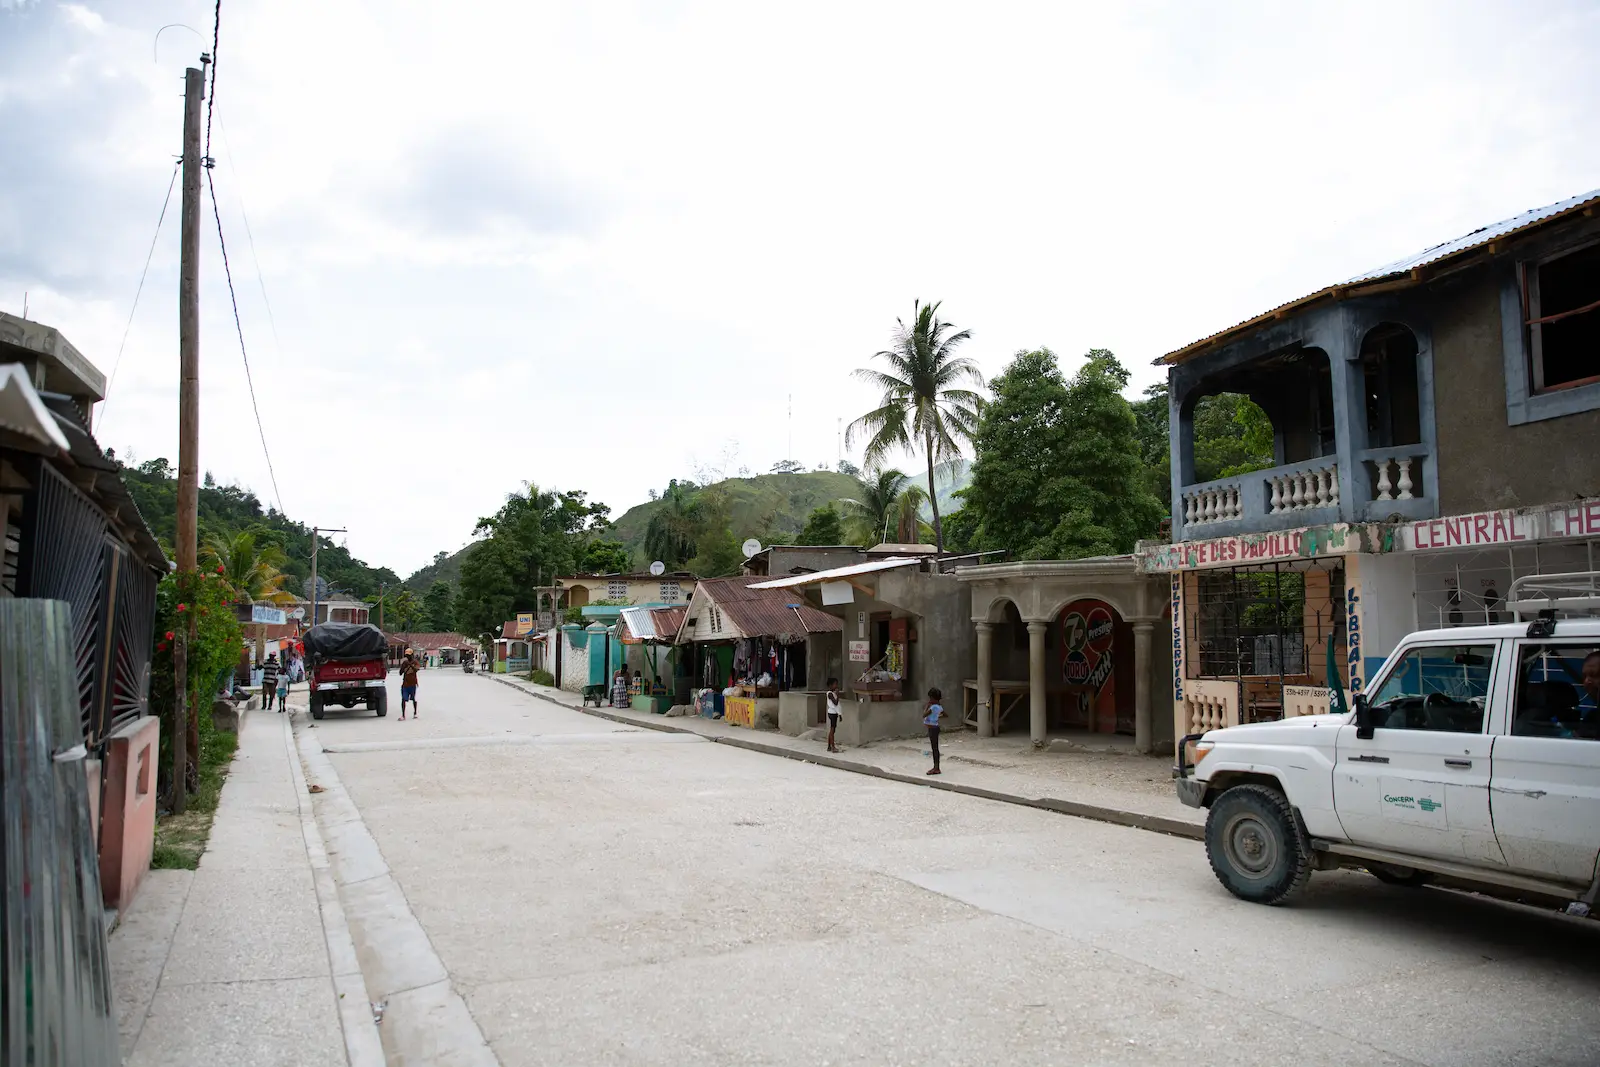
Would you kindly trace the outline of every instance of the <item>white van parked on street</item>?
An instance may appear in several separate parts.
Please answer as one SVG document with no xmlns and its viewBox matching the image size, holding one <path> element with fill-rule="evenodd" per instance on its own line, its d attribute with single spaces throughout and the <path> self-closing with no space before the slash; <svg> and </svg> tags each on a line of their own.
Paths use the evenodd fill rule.
<svg viewBox="0 0 1600 1067">
<path fill-rule="evenodd" d="M 1490 891 L 1555 899 L 1579 915 L 1593 909 L 1600 886 L 1600 622 L 1600 573 L 1528 576 L 1514 583 L 1506 605 L 1525 620 L 1519 623 L 1413 632 L 1394 650 L 1351 712 L 1236 726 L 1182 739 L 1174 775 L 1180 800 L 1208 810 L 1205 842 L 1212 868 L 1223 885 L 1242 899 L 1271 904 L 1284 901 L 1305 884 L 1313 870 L 1358 867 L 1391 884 L 1420 885 L 1440 875 Z"/>
</svg>

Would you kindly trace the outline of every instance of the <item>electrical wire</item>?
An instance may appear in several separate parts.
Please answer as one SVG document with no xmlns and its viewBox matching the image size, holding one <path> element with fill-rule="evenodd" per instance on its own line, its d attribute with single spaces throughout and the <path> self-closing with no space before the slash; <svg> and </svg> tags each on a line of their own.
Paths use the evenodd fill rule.
<svg viewBox="0 0 1600 1067">
<path fill-rule="evenodd" d="M 213 214 L 217 227 L 220 248 L 245 370 L 251 401 L 278 508 L 280 515 L 285 513 L 261 418 L 242 329 L 242 325 L 226 247 L 211 169 L 206 171 L 207 184 L 213 208 Z"/>
<path fill-rule="evenodd" d="M 181 158 L 175 165 L 169 182 L 156 228 L 138 284 L 130 313 L 106 387 L 96 422 L 103 422 L 106 409 L 135 316 L 142 291 L 170 202 L 170 198 L 181 164 Z"/>
<path fill-rule="evenodd" d="M 210 76 L 210 87 L 207 96 L 207 111 L 204 155 L 209 162 L 211 156 L 211 128 L 216 84 L 217 60 L 220 37 L 220 14 L 221 0 L 215 0 L 213 46 L 211 53 Z"/>
</svg>

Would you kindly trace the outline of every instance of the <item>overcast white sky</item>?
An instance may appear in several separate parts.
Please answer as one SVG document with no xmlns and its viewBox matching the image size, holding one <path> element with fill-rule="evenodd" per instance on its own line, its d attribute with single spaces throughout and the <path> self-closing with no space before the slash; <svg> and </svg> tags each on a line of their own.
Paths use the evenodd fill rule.
<svg viewBox="0 0 1600 1067">
<path fill-rule="evenodd" d="M 1093 4 L 459 3 L 224 0 L 212 156 L 247 342 L 284 509 L 303 522 L 348 527 L 352 552 L 403 574 L 468 540 L 474 523 L 523 482 L 587 490 L 618 513 L 702 465 L 763 471 L 790 453 L 786 398 L 793 394 L 792 457 L 810 467 L 837 460 L 836 429 L 876 399 L 851 379 L 917 299 L 939 300 L 988 375 L 1021 347 L 1051 346 L 1069 374 L 1089 347 L 1112 348 L 1146 386 L 1154 357 L 1288 299 L 1500 218 L 1600 185 L 1600 7 L 1585 3 Z M 0 0 L 0 308 L 55 326 L 110 374 L 181 137 L 182 73 L 210 43 L 212 4 L 175 0 L 72 4 Z M 176 193 L 97 436 L 120 451 L 176 459 Z M 202 282 L 202 466 L 272 498 L 207 209 Z M 277 329 L 271 328 L 242 213 L 247 214 Z"/>
</svg>

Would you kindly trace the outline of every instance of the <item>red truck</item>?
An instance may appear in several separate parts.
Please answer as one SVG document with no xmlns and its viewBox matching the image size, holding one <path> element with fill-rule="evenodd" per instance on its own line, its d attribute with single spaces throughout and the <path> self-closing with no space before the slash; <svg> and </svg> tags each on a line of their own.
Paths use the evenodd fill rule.
<svg viewBox="0 0 1600 1067">
<path fill-rule="evenodd" d="M 379 717 L 387 715 L 386 666 L 387 640 L 378 628 L 369 624 L 322 623 L 305 632 L 304 644 L 310 672 L 310 709 L 313 719 L 322 720 L 329 704 L 351 709 L 359 702 Z"/>
</svg>

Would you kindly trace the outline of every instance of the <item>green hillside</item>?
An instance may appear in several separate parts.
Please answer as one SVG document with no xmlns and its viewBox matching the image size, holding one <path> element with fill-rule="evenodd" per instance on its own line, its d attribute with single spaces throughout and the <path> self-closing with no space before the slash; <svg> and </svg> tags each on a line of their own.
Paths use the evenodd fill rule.
<svg viewBox="0 0 1600 1067">
<path fill-rule="evenodd" d="M 405 586 L 419 592 L 425 592 L 435 581 L 444 580 L 456 587 L 460 584 L 462 563 L 468 550 L 473 546 L 469 545 L 453 554 L 442 552 L 436 554 L 434 561 L 418 570 L 404 581 Z"/>
<path fill-rule="evenodd" d="M 729 526 L 738 541 L 753 537 L 765 544 L 791 542 L 799 533 L 813 509 L 857 495 L 858 489 L 854 478 L 834 472 L 816 472 L 770 474 L 725 480 L 706 488 L 725 494 L 728 502 Z M 642 558 L 644 538 L 651 516 L 665 505 L 660 501 L 650 501 L 631 508 L 615 520 L 613 536 L 622 541 L 638 566 L 651 562 Z"/>
<path fill-rule="evenodd" d="M 793 543 L 813 509 L 858 495 L 855 479 L 837 472 L 817 471 L 797 473 L 778 473 L 727 479 L 705 488 L 726 495 L 730 529 L 738 541 L 753 537 L 765 544 Z M 650 518 L 665 506 L 663 501 L 653 500 L 632 507 L 616 518 L 609 536 L 622 542 L 636 568 L 642 569 L 652 562 L 645 558 L 644 541 Z M 463 561 L 472 544 L 453 554 L 442 553 L 404 581 L 406 586 L 422 593 L 440 578 L 459 586 Z M 950 514 L 960 503 L 952 494 L 970 481 L 970 461 L 958 460 L 938 465 L 935 476 L 942 513 Z M 924 484 L 925 474 L 909 470 L 918 485 Z"/>
</svg>

